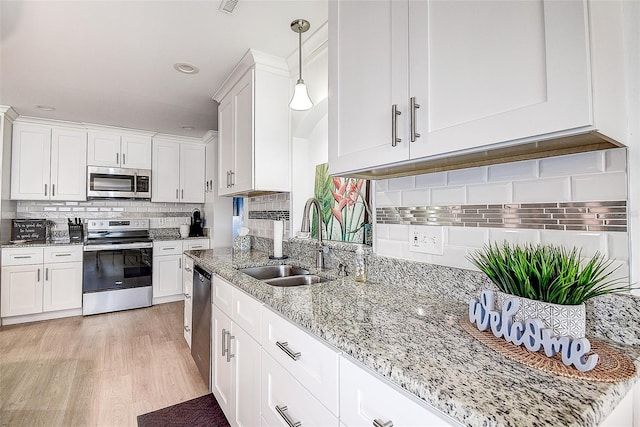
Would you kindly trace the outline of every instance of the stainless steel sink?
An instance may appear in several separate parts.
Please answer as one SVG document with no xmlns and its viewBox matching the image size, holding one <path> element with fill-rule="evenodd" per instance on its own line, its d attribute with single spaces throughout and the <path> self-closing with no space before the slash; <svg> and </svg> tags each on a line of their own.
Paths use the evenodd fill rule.
<svg viewBox="0 0 640 427">
<path fill-rule="evenodd" d="M 294 276 L 307 275 L 310 273 L 308 270 L 290 265 L 274 265 L 254 267 L 237 270 L 259 280 L 264 280 Z"/>
<path fill-rule="evenodd" d="M 328 279 L 315 275 L 307 274 L 305 275 L 297 275 L 293 276 L 270 279 L 264 282 L 270 285 L 280 287 L 290 287 L 294 286 L 307 285 L 315 283 L 319 283 L 327 281 Z"/>
</svg>

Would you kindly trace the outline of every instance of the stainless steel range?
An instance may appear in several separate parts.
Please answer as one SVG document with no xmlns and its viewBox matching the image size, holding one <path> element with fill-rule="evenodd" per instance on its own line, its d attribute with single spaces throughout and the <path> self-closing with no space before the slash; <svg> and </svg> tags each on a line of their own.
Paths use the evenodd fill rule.
<svg viewBox="0 0 640 427">
<path fill-rule="evenodd" d="M 149 219 L 121 220 L 106 220 L 91 220 L 87 222 L 87 236 L 84 247 L 83 280 L 83 315 L 87 315 L 152 306 L 152 273 L 153 245 L 149 235 Z"/>
</svg>

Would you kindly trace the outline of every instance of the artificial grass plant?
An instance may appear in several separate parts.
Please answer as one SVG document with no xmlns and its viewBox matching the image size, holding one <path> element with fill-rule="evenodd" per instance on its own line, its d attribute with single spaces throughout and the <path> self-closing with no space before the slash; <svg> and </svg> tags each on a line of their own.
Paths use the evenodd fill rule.
<svg viewBox="0 0 640 427">
<path fill-rule="evenodd" d="M 612 279 L 612 275 L 618 268 L 612 268 L 613 260 L 608 260 L 598 252 L 591 259 L 582 259 L 580 250 L 575 248 L 569 249 L 560 246 L 548 245 L 511 245 L 505 242 L 501 245 L 490 243 L 467 257 L 473 264 L 488 276 L 500 291 L 517 296 L 562 305 L 579 305 L 591 298 L 605 294 L 627 292 L 632 288 L 624 279 Z"/>
</svg>

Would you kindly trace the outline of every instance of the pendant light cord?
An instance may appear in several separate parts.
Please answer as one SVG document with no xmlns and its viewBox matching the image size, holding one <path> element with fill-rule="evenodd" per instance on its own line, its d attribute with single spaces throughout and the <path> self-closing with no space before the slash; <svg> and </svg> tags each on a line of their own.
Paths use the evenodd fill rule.
<svg viewBox="0 0 640 427">
<path fill-rule="evenodd" d="M 299 44 L 299 76 L 298 83 L 302 83 L 304 82 L 302 78 L 302 56 L 301 43 L 302 27 L 302 23 L 299 19 L 298 24 Z"/>
</svg>

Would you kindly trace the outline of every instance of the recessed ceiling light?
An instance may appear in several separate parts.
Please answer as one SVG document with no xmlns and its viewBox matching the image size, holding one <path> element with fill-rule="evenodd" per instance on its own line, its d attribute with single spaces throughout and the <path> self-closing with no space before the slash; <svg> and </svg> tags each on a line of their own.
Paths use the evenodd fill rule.
<svg viewBox="0 0 640 427">
<path fill-rule="evenodd" d="M 41 110 L 44 111 L 55 111 L 55 107 L 47 105 L 35 105 L 36 108 Z"/>
<path fill-rule="evenodd" d="M 188 63 L 176 63 L 173 68 L 180 72 L 187 74 L 195 74 L 199 72 L 199 71 L 198 67 Z"/>
<path fill-rule="evenodd" d="M 234 10 L 237 4 L 238 0 L 222 0 L 219 10 L 226 13 L 231 14 Z"/>
<path fill-rule="evenodd" d="M 194 130 L 194 127 L 192 126 L 182 126 L 180 127 L 184 130 Z"/>
</svg>

